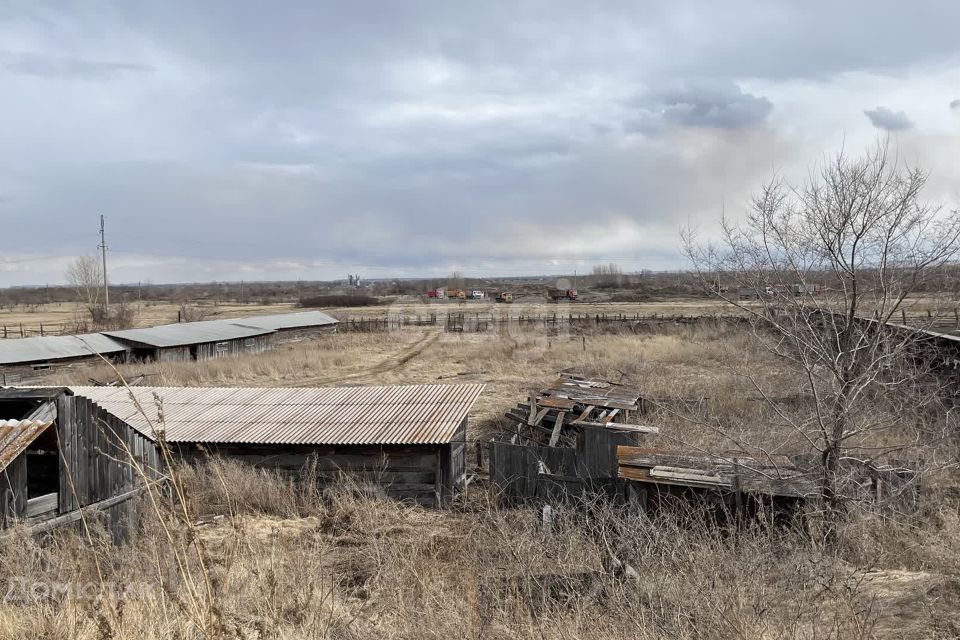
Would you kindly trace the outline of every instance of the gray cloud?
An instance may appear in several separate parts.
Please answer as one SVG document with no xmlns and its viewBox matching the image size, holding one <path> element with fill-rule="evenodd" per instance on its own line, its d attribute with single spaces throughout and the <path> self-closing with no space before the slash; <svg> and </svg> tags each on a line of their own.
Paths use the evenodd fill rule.
<svg viewBox="0 0 960 640">
<path fill-rule="evenodd" d="M 152 71 L 151 67 L 141 64 L 121 62 L 96 61 L 64 56 L 43 55 L 19 52 L 0 52 L 0 67 L 17 74 L 37 76 L 48 78 L 71 78 L 91 80 L 100 80 L 124 73 L 148 73 Z"/>
<path fill-rule="evenodd" d="M 670 92 L 662 96 L 662 115 L 666 121 L 686 126 L 711 127 L 726 129 L 735 129 L 757 125 L 763 123 L 772 110 L 774 105 L 766 98 L 745 93 L 735 84 L 702 83 L 687 86 Z"/>
<path fill-rule="evenodd" d="M 960 19 L 960 5 L 920 0 L 904 8 L 857 0 L 840 4 L 816 0 L 801 9 L 782 3 L 715 5 L 688 0 L 645 6 L 616 1 L 603 5 L 496 0 L 477 4 L 416 0 L 400 3 L 292 0 L 279 6 L 223 0 L 60 4 L 38 0 L 0 9 L 0 40 L 11 53 L 0 54 L 0 85 L 11 99 L 0 100 L 0 192 L 14 198 L 1 207 L 0 250 L 34 245 L 55 256 L 94 249 L 97 214 L 107 214 L 119 279 L 236 278 L 238 254 L 266 276 L 291 274 L 290 264 L 310 271 L 303 277 L 341 276 L 346 264 L 422 272 L 457 265 L 466 271 L 565 269 L 597 256 L 632 257 L 625 269 L 677 266 L 676 228 L 688 219 L 710 222 L 720 202 L 742 200 L 773 168 L 805 161 L 842 140 L 842 130 L 861 117 L 845 83 L 854 75 L 874 82 L 898 74 L 900 85 L 960 54 L 953 27 Z M 63 270 L 36 259 L 0 284 L 59 280 Z M 539 233 L 559 240 L 532 244 L 526 240 Z M 865 12 L 871 16 L 871 30 L 860 29 Z M 925 97 L 943 104 L 951 96 Z"/>
<path fill-rule="evenodd" d="M 903 111 L 894 111 L 886 107 L 879 106 L 874 109 L 863 111 L 875 128 L 887 131 L 898 131 L 910 129 L 914 125 Z"/>
<path fill-rule="evenodd" d="M 951 109 L 960 109 L 960 99 L 955 99 L 951 101 L 949 105 Z"/>
</svg>

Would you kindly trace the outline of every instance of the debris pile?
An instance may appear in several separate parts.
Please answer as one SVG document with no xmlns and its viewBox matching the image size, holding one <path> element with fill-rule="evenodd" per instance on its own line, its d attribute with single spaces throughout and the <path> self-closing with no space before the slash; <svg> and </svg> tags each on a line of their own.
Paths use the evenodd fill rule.
<svg viewBox="0 0 960 640">
<path fill-rule="evenodd" d="M 527 403 L 521 403 L 506 412 L 505 417 L 516 423 L 515 432 L 511 439 L 512 444 L 536 445 L 554 447 L 575 445 L 578 432 L 587 429 L 600 429 L 622 433 L 647 434 L 658 434 L 659 428 L 633 423 L 634 418 L 641 413 L 642 399 L 637 389 L 601 380 L 591 379 L 575 373 L 561 372 L 559 380 L 548 388 L 530 395 Z"/>
</svg>

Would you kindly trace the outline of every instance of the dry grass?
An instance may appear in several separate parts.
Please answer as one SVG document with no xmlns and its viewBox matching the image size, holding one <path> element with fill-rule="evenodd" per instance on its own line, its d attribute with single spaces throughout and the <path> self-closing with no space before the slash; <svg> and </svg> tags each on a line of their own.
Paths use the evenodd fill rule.
<svg viewBox="0 0 960 640">
<path fill-rule="evenodd" d="M 216 461 L 181 475 L 194 524 L 180 528 L 172 543 L 160 534 L 160 522 L 180 523 L 175 510 L 145 513 L 142 532 L 129 544 L 113 547 L 100 537 L 92 545 L 67 532 L 42 544 L 15 530 L 0 535 L 0 583 L 28 575 L 32 584 L 92 585 L 73 597 L 50 598 L 37 586 L 25 601 L 0 604 L 0 638 L 362 638 L 403 639 L 516 638 L 606 640 L 614 638 L 908 638 L 955 637 L 960 630 L 960 523 L 955 513 L 939 510 L 914 527 L 866 518 L 848 524 L 839 550 L 830 552 L 809 538 L 789 531 L 761 528 L 737 532 L 703 526 L 695 513 L 665 514 L 654 520 L 595 505 L 588 516 L 560 509 L 549 533 L 532 511 L 500 511 L 480 501 L 461 512 L 439 512 L 387 502 L 345 489 L 322 495 L 238 464 Z M 198 611 L 191 606 L 190 588 L 200 592 L 208 579 L 212 596 Z M 105 596 L 101 584 L 131 587 L 125 598 Z M 200 545 L 203 564 L 190 551 L 193 539 Z"/>
<path fill-rule="evenodd" d="M 796 382 L 782 364 L 757 347 L 751 335 L 736 327 L 712 324 L 701 326 L 668 326 L 646 334 L 629 332 L 550 336 L 541 333 L 477 334 L 442 333 L 435 330 L 407 330 L 385 334 L 339 334 L 312 341 L 284 345 L 260 355 L 195 363 L 125 365 L 119 368 L 128 379 L 142 373 L 151 374 L 146 384 L 161 386 L 305 386 L 340 384 L 409 384 L 464 381 L 483 382 L 488 386 L 472 412 L 473 438 L 499 427 L 503 410 L 555 379 L 558 371 L 572 367 L 594 375 L 638 386 L 649 397 L 705 397 L 714 415 L 736 415 L 739 421 L 760 420 L 760 403 L 733 400 L 757 394 L 741 373 L 762 373 L 772 391 L 785 396 L 797 391 Z M 704 446 L 718 444 L 713 434 L 674 416 L 657 416 L 659 421 L 667 420 L 678 443 L 689 442 Z M 101 367 L 61 371 L 44 381 L 48 384 L 87 384 L 88 378 L 110 379 L 115 376 L 109 368 Z M 765 443 L 778 434 L 762 431 Z"/>
<path fill-rule="evenodd" d="M 906 521 L 859 513 L 839 531 L 839 544 L 821 545 L 814 525 L 801 532 L 769 528 L 734 531 L 708 526 L 696 511 L 647 517 L 596 504 L 585 513 L 559 510 L 551 532 L 545 532 L 533 510 L 502 511 L 487 502 L 481 486 L 457 511 L 432 511 L 385 501 L 348 484 L 331 493 L 234 463 L 214 461 L 205 466 L 177 470 L 189 519 L 176 509 L 145 510 L 142 534 L 116 549 L 94 535 L 93 545 L 66 532 L 42 544 L 14 530 L 0 536 L 0 583 L 22 575 L 39 584 L 94 585 L 92 597 L 0 604 L 0 637 L 91 638 L 437 638 L 611 639 L 616 638 L 927 638 L 960 636 L 960 510 L 947 488 L 928 501 L 926 511 Z M 796 377 L 740 329 L 724 326 L 668 327 L 646 333 L 600 333 L 584 336 L 449 334 L 427 331 L 386 334 L 346 334 L 290 345 L 255 357 L 210 362 L 123 367 L 125 374 L 153 372 L 152 385 L 251 385 L 384 384 L 468 380 L 488 383 L 472 416 L 472 438 L 498 428 L 501 412 L 569 367 L 635 384 L 650 396 L 707 396 L 712 418 L 725 424 L 726 436 L 686 417 L 665 411 L 649 418 L 665 428 L 658 446 L 733 447 L 731 436 L 778 451 L 803 446 L 775 428 L 761 404 L 743 398 L 756 394 L 743 373 L 762 377 L 770 391 L 787 396 L 798 392 Z M 100 581 L 144 585 L 130 599 L 98 598 Z M 111 378 L 111 371 L 61 372 L 54 383 L 84 383 L 89 375 Z M 176 533 L 172 542 L 162 535 L 163 522 Z M 207 583 L 213 596 L 195 604 Z"/>
</svg>

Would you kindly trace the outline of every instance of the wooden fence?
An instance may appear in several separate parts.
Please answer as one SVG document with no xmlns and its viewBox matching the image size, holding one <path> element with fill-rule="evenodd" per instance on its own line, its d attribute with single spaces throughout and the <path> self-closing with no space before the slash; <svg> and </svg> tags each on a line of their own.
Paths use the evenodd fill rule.
<svg viewBox="0 0 960 640">
<path fill-rule="evenodd" d="M 389 314 L 382 316 L 348 318 L 339 322 L 338 330 L 345 333 L 356 332 L 364 333 L 397 331 L 415 327 L 437 327 L 446 332 L 471 333 L 495 332 L 510 328 L 521 330 L 543 329 L 550 331 L 595 329 L 601 327 L 630 327 L 668 325 L 687 325 L 705 323 L 745 323 L 745 317 L 733 315 L 676 315 L 654 314 L 650 315 L 622 313 L 570 314 L 519 314 L 514 316 L 480 312 L 451 312 L 419 315 L 405 314 Z"/>
</svg>

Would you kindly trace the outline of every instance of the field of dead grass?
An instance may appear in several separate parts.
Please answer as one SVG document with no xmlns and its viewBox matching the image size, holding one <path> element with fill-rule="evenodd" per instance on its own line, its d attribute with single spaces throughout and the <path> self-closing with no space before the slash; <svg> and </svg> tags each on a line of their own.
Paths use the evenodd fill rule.
<svg viewBox="0 0 960 640">
<path fill-rule="evenodd" d="M 471 437 L 481 438 L 506 425 L 501 419 L 504 410 L 556 379 L 558 372 L 568 368 L 639 387 L 645 396 L 706 398 L 706 406 L 717 415 L 734 410 L 746 417 L 760 408 L 758 403 L 733 400 L 757 395 L 743 373 L 761 374 L 768 386 L 784 396 L 797 391 L 795 380 L 785 366 L 757 347 L 750 333 L 725 323 L 688 326 L 670 325 L 652 330 L 549 336 L 542 332 L 490 333 L 446 333 L 430 328 L 366 334 L 348 333 L 323 337 L 317 340 L 281 345 L 265 354 L 213 361 L 163 364 L 152 363 L 124 365 L 118 368 L 127 379 L 148 373 L 146 384 L 154 386 L 306 386 L 352 384 L 414 384 L 464 381 L 485 383 L 486 389 L 471 414 Z M 106 381 L 116 376 L 110 368 L 103 366 L 60 371 L 44 380 L 44 384 L 87 384 L 90 377 Z M 675 416 L 661 416 L 674 421 L 670 431 L 679 443 L 693 441 L 697 446 L 717 443 L 710 433 Z M 765 431 L 765 441 L 776 435 Z"/>
<path fill-rule="evenodd" d="M 127 544 L 113 548 L 94 526 L 85 534 L 62 533 L 41 542 L 16 529 L 0 534 L 0 583 L 14 586 L 0 604 L 0 638 L 129 639 L 204 638 L 433 639 L 580 639 L 945 638 L 960 634 L 960 524 L 956 512 L 938 505 L 911 526 L 865 516 L 849 523 L 840 533 L 841 545 L 826 547 L 814 537 L 783 529 L 728 530 L 704 525 L 695 512 L 642 516 L 595 504 L 588 513 L 559 509 L 549 531 L 543 528 L 535 511 L 500 511 L 477 496 L 458 511 L 436 511 L 392 503 L 348 485 L 327 494 L 307 490 L 272 474 L 221 460 L 177 472 L 187 509 L 163 499 L 158 510 L 143 507 L 142 532 Z"/>
<path fill-rule="evenodd" d="M 827 546 L 813 521 L 804 531 L 764 527 L 735 531 L 707 525 L 695 509 L 649 517 L 596 504 L 585 513 L 559 510 L 551 531 L 544 530 L 535 511 L 497 509 L 480 486 L 456 510 L 436 511 L 396 504 L 354 487 L 322 493 L 304 484 L 222 460 L 179 470 L 188 516 L 176 509 L 144 510 L 143 533 L 117 549 L 98 538 L 62 534 L 42 545 L 14 530 L 0 536 L 0 583 L 26 576 L 39 588 L 26 601 L 0 604 L 0 637 L 103 638 L 367 638 L 400 639 L 515 638 L 607 640 L 615 638 L 943 638 L 960 636 L 960 509 L 948 490 L 926 503 L 923 513 L 902 520 L 856 513 Z M 274 386 L 482 381 L 488 387 L 473 411 L 469 438 L 483 438 L 507 426 L 501 413 L 567 368 L 638 386 L 647 397 L 706 397 L 711 420 L 725 425 L 725 435 L 710 429 L 711 422 L 662 410 L 646 418 L 664 428 L 655 445 L 723 450 L 734 446 L 730 434 L 774 452 L 798 452 L 804 445 L 788 432 L 775 430 L 746 373 L 763 380 L 767 390 L 787 397 L 798 392 L 795 372 L 760 348 L 751 333 L 733 325 L 711 323 L 581 335 L 443 333 L 431 328 L 381 334 L 343 334 L 287 345 L 258 356 L 198 363 L 126 365 L 123 374 L 150 373 L 149 385 Z M 59 372 L 50 384 L 85 383 L 88 377 L 111 378 L 114 372 L 104 368 Z M 47 584 L 91 585 L 88 595 L 51 600 L 44 589 Z M 135 585 L 132 597 L 119 598 L 102 584 Z"/>
</svg>

